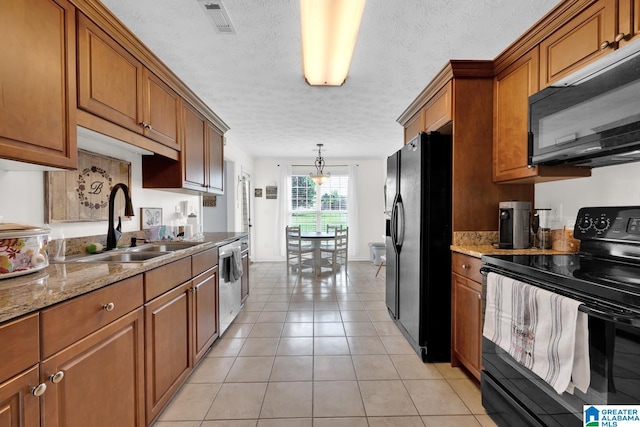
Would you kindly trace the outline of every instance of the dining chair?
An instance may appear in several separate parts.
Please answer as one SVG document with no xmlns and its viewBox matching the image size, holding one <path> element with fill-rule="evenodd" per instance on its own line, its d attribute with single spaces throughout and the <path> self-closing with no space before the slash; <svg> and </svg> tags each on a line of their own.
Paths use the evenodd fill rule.
<svg viewBox="0 0 640 427">
<path fill-rule="evenodd" d="M 290 270 L 295 271 L 299 274 L 304 267 L 313 268 L 313 259 L 314 249 L 308 245 L 304 245 L 301 238 L 301 232 L 300 227 L 290 227 L 286 226 L 286 233 L 287 257 L 287 275 L 289 275 Z"/>
<path fill-rule="evenodd" d="M 334 238 L 331 246 L 327 247 L 321 247 L 320 249 L 321 253 L 329 253 L 331 260 L 331 264 L 333 272 L 338 271 L 341 265 L 344 265 L 346 270 L 348 259 L 348 227 L 341 227 L 334 230 Z"/>
</svg>

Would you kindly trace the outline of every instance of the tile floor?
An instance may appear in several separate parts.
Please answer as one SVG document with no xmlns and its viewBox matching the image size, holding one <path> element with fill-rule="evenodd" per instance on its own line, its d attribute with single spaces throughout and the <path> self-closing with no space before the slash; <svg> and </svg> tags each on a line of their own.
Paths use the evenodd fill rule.
<svg viewBox="0 0 640 427">
<path fill-rule="evenodd" d="M 208 354 L 157 420 L 153 427 L 310 427 L 413 426 L 466 427 L 495 426 L 482 408 L 478 385 L 462 371 L 447 364 L 424 364 L 389 317 L 384 301 L 385 281 L 383 272 L 375 279 L 375 267 L 367 262 L 350 262 L 347 271 L 319 277 L 287 275 L 285 263 L 254 263 L 251 267 L 251 293 L 242 311 L 223 336 L 218 339 Z"/>
</svg>

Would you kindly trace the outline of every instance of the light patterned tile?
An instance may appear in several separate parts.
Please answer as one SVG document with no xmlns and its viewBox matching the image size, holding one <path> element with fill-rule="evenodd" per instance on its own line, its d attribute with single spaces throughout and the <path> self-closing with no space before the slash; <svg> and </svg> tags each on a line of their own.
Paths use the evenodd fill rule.
<svg viewBox="0 0 640 427">
<path fill-rule="evenodd" d="M 223 383 L 235 360 L 233 357 L 228 358 L 220 357 L 208 357 L 203 359 L 201 363 L 191 375 L 188 380 L 189 383 Z"/>
<path fill-rule="evenodd" d="M 274 364 L 271 373 L 270 381 L 274 382 L 295 381 L 309 381 L 313 380 L 313 356 L 276 356 Z"/>
<path fill-rule="evenodd" d="M 313 418 L 313 427 L 368 427 L 367 418 L 365 417 L 350 417 L 346 418 Z"/>
<path fill-rule="evenodd" d="M 319 322 L 314 324 L 314 336 L 318 337 L 325 336 L 345 336 L 345 331 L 342 322 Z"/>
<path fill-rule="evenodd" d="M 265 382 L 269 380 L 274 360 L 274 357 L 237 357 L 224 382 L 230 383 L 239 382 Z"/>
<path fill-rule="evenodd" d="M 470 379 L 449 379 L 448 381 L 450 385 L 473 414 L 482 415 L 486 413 L 482 404 L 480 388 L 477 383 Z"/>
<path fill-rule="evenodd" d="M 313 337 L 314 326 L 313 322 L 293 322 L 291 323 L 285 323 L 282 333 L 282 337 Z"/>
<path fill-rule="evenodd" d="M 228 339 L 219 339 L 215 341 L 211 349 L 207 355 L 207 357 L 236 357 L 244 344 L 245 339 L 241 338 Z"/>
<path fill-rule="evenodd" d="M 357 381 L 318 381 L 313 383 L 313 417 L 335 417 L 364 416 L 365 414 Z"/>
<path fill-rule="evenodd" d="M 352 357 L 357 377 L 359 381 L 368 380 L 390 380 L 399 379 L 399 376 L 389 356 L 385 355 L 353 355 Z"/>
<path fill-rule="evenodd" d="M 277 355 L 313 355 L 314 350 L 313 347 L 313 338 L 309 337 L 282 337 L 280 340 L 277 351 Z"/>
<path fill-rule="evenodd" d="M 419 355 L 415 354 L 409 355 L 390 355 L 393 363 L 401 378 L 404 379 L 443 379 L 443 378 L 439 371 L 430 363 L 423 363 Z"/>
<path fill-rule="evenodd" d="M 184 384 L 178 393 L 176 394 L 171 403 L 158 418 L 159 421 L 180 421 L 203 420 L 216 395 L 221 388 L 221 384 Z"/>
<path fill-rule="evenodd" d="M 442 415 L 440 416 L 424 416 L 423 420 L 426 426 L 427 427 L 482 427 L 476 418 L 472 415 L 460 415 L 456 416 L 446 415 Z"/>
<path fill-rule="evenodd" d="M 267 387 L 267 383 L 227 383 L 222 385 L 206 416 L 206 420 L 251 419 L 258 419 Z M 199 399 L 195 395 L 194 399 Z"/>
<path fill-rule="evenodd" d="M 260 418 L 299 418 L 312 416 L 312 386 L 313 382 L 269 382 L 260 414 Z"/>
<path fill-rule="evenodd" d="M 419 416 L 407 416 L 403 417 L 368 417 L 369 427 L 423 427 L 425 426 L 422 420 Z"/>
<path fill-rule="evenodd" d="M 446 380 L 404 380 L 405 385 L 421 416 L 422 415 L 464 415 L 471 414 L 469 410 L 451 387 Z"/>
<path fill-rule="evenodd" d="M 409 394 L 400 380 L 389 380 L 385 381 L 359 381 L 360 389 L 365 407 L 367 417 L 418 415 L 418 414 Z"/>
<path fill-rule="evenodd" d="M 351 356 L 316 356 L 314 358 L 314 381 L 324 381 L 329 380 L 338 381 L 355 380 L 356 377 Z"/>
</svg>

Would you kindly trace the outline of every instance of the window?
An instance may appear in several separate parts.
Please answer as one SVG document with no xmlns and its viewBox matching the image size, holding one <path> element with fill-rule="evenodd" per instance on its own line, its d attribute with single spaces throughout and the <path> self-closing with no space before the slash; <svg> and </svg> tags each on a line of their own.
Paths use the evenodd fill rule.
<svg viewBox="0 0 640 427">
<path fill-rule="evenodd" d="M 292 175 L 291 180 L 291 214 L 290 225 L 295 226 L 300 226 L 302 231 L 326 231 L 327 225 L 347 227 L 347 212 L 348 176 L 331 175 L 329 180 L 320 186 L 316 185 L 308 175 Z"/>
</svg>

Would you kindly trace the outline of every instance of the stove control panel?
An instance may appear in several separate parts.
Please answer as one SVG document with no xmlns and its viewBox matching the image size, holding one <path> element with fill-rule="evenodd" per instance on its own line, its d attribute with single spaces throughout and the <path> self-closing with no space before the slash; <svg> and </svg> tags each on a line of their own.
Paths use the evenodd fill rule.
<svg viewBox="0 0 640 427">
<path fill-rule="evenodd" d="M 574 229 L 574 238 L 582 240 L 610 240 L 640 243 L 640 206 L 633 206 L 631 207 L 586 207 L 579 210 Z"/>
</svg>

